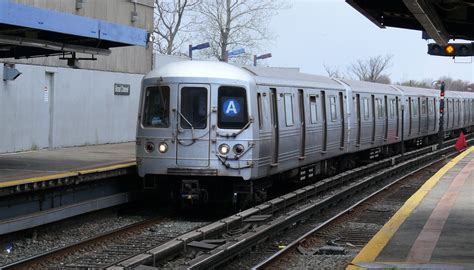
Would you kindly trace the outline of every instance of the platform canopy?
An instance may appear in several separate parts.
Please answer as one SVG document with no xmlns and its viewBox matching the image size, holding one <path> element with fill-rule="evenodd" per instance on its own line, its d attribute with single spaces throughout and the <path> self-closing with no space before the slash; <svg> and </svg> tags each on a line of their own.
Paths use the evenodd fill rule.
<svg viewBox="0 0 474 270">
<path fill-rule="evenodd" d="M 345 1 L 357 10 L 378 26 L 382 28 L 389 27 L 394 27 L 425 31 L 429 37 L 435 40 L 439 45 L 446 45 L 450 39 L 459 39 L 474 40 L 474 1 L 470 0 L 347 0 Z"/>
<path fill-rule="evenodd" d="M 85 53 L 95 55 L 109 55 L 111 47 L 132 46 L 147 46 L 148 34 L 146 30 L 96 19 L 15 3 L 8 1 L 0 0 L 0 58 L 24 58 L 54 55 L 60 55 L 66 53 Z"/>
</svg>

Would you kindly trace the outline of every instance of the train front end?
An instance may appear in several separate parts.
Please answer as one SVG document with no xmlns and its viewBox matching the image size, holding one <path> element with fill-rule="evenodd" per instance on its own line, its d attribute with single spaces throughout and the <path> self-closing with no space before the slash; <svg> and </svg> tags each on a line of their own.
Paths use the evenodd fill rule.
<svg viewBox="0 0 474 270">
<path fill-rule="evenodd" d="M 169 64 L 148 74 L 143 80 L 137 129 L 136 152 L 139 175 L 144 178 L 144 188 L 156 190 L 162 200 L 174 199 L 189 204 L 201 204 L 210 201 L 228 200 L 235 192 L 236 186 L 252 178 L 254 147 L 254 119 L 252 115 L 252 103 L 249 92 L 256 87 L 252 77 L 246 71 L 228 64 L 216 62 L 184 61 Z"/>
</svg>

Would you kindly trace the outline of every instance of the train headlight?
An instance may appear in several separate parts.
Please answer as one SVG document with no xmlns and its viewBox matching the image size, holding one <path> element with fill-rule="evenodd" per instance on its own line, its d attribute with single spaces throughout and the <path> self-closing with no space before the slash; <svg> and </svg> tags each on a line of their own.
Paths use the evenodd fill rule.
<svg viewBox="0 0 474 270">
<path fill-rule="evenodd" d="M 233 148 L 234 153 L 238 155 L 242 154 L 243 153 L 245 149 L 243 145 L 240 144 L 236 144 Z"/>
<path fill-rule="evenodd" d="M 154 143 L 150 142 L 148 142 L 146 143 L 144 148 L 147 153 L 151 153 L 155 150 L 155 146 Z"/>
<path fill-rule="evenodd" d="M 167 152 L 168 148 L 168 146 L 165 142 L 161 142 L 159 145 L 158 150 L 160 153 L 164 153 Z"/>
<path fill-rule="evenodd" d="M 222 145 L 219 145 L 218 149 L 219 153 L 223 155 L 227 155 L 229 153 L 230 149 L 229 145 L 225 144 L 220 144 Z"/>
</svg>

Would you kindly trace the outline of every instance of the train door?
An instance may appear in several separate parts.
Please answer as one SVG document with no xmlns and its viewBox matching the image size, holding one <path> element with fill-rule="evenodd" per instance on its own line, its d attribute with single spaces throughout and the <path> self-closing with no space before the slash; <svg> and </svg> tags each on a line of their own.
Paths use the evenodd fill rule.
<svg viewBox="0 0 474 270">
<path fill-rule="evenodd" d="M 425 103 L 425 111 L 426 115 L 425 116 L 426 122 L 423 129 L 426 132 L 424 133 L 428 133 L 428 130 L 430 130 L 430 114 L 428 106 L 429 106 L 429 100 L 426 96 L 426 98 L 423 98 L 423 99 Z"/>
<path fill-rule="evenodd" d="M 339 94 L 339 98 L 340 116 L 340 124 L 341 132 L 340 145 L 340 149 L 343 150 L 345 145 L 344 143 L 345 141 L 345 124 L 344 105 L 344 95 L 341 91 Z"/>
<path fill-rule="evenodd" d="M 409 115 L 409 121 L 408 136 L 411 137 L 412 131 L 412 124 L 413 110 L 412 99 L 410 96 L 408 99 Z"/>
<path fill-rule="evenodd" d="M 445 107 L 444 105 L 444 113 L 443 117 L 445 118 L 444 125 L 444 129 L 445 131 L 448 127 L 449 128 L 450 115 L 449 114 L 449 99 L 446 99 L 444 103 Z"/>
<path fill-rule="evenodd" d="M 384 124 L 385 128 L 384 137 L 384 141 L 387 141 L 388 139 L 389 123 L 388 124 L 389 118 L 389 109 L 387 96 L 385 94 L 384 99 L 384 104 L 385 112 L 384 110 L 385 115 L 385 119 Z"/>
<path fill-rule="evenodd" d="M 451 111 L 450 113 L 452 117 L 451 125 L 451 128 L 454 129 L 456 125 L 456 100 L 453 99 L 451 102 L 451 107 L 450 105 Z"/>
<path fill-rule="evenodd" d="M 457 105 L 456 109 L 457 107 L 457 113 L 458 111 L 457 115 L 458 119 L 457 120 L 457 127 L 460 128 L 461 126 L 461 122 L 462 110 L 463 110 L 461 106 L 461 102 L 460 99 L 457 99 Z"/>
<path fill-rule="evenodd" d="M 278 164 L 279 146 L 279 123 L 278 119 L 277 94 L 276 88 L 270 88 L 270 104 L 271 112 L 272 134 L 273 141 L 272 152 L 272 162 L 271 166 L 275 166 Z"/>
<path fill-rule="evenodd" d="M 356 105 L 355 107 L 357 111 L 356 118 L 357 116 L 357 133 L 356 142 L 357 146 L 360 146 L 361 142 L 361 107 L 360 98 L 360 94 L 356 94 Z"/>
<path fill-rule="evenodd" d="M 400 108 L 400 101 L 398 97 L 395 97 L 395 111 L 397 115 L 397 131 L 395 133 L 397 138 L 400 137 Z"/>
<path fill-rule="evenodd" d="M 418 134 L 421 134 L 421 129 L 423 125 L 424 121 L 423 116 L 422 109 L 420 109 L 422 106 L 420 101 L 422 101 L 420 97 L 418 97 L 417 102 L 417 106 L 416 106 L 418 113 Z"/>
<path fill-rule="evenodd" d="M 462 117 L 460 123 L 462 128 L 463 127 L 465 126 L 466 112 L 465 103 L 464 99 L 461 99 L 460 104 L 460 105 L 462 109 L 461 115 Z"/>
<path fill-rule="evenodd" d="M 177 165 L 197 167 L 205 167 L 209 166 L 210 130 L 209 116 L 210 92 L 210 86 L 203 84 L 179 84 L 178 108 L 177 112 L 179 116 L 177 126 L 177 150 L 176 161 Z"/>
<path fill-rule="evenodd" d="M 371 95 L 371 99 L 372 115 L 372 135 L 371 142 L 374 143 L 375 143 L 376 133 L 376 113 L 375 96 L 373 95 Z"/>
<path fill-rule="evenodd" d="M 306 125 L 304 97 L 304 93 L 303 89 L 298 89 L 299 110 L 300 114 L 300 130 L 301 136 L 300 140 L 301 144 L 300 147 L 300 159 L 304 159 L 305 155 L 306 141 Z"/>
<path fill-rule="evenodd" d="M 321 98 L 322 114 L 323 128 L 322 133 L 323 131 L 322 146 L 322 151 L 324 154 L 327 150 L 327 134 L 328 130 L 327 115 L 326 96 L 326 92 L 325 91 L 321 91 Z"/>
</svg>

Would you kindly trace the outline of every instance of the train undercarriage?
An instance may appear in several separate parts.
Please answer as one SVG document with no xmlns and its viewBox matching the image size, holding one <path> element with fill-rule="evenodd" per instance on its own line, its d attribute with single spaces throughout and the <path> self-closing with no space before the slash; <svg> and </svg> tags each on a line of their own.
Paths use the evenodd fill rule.
<svg viewBox="0 0 474 270">
<path fill-rule="evenodd" d="M 400 154 L 404 151 L 408 151 L 425 146 L 437 143 L 439 138 L 435 135 L 431 135 L 399 143 L 378 147 L 363 151 L 339 156 L 301 167 L 278 174 L 256 180 L 244 181 L 240 178 L 232 177 L 217 177 L 213 176 L 203 177 L 167 175 L 148 175 L 144 178 L 143 187 L 152 198 L 156 199 L 161 203 L 174 203 L 183 209 L 212 204 L 226 205 L 236 210 L 241 210 L 256 204 L 266 201 L 268 197 L 278 194 L 279 190 L 287 191 L 293 187 L 300 187 L 337 174 L 380 159 Z M 445 134 L 445 139 L 458 137 L 460 130 Z M 465 134 L 471 130 L 464 130 Z"/>
</svg>

